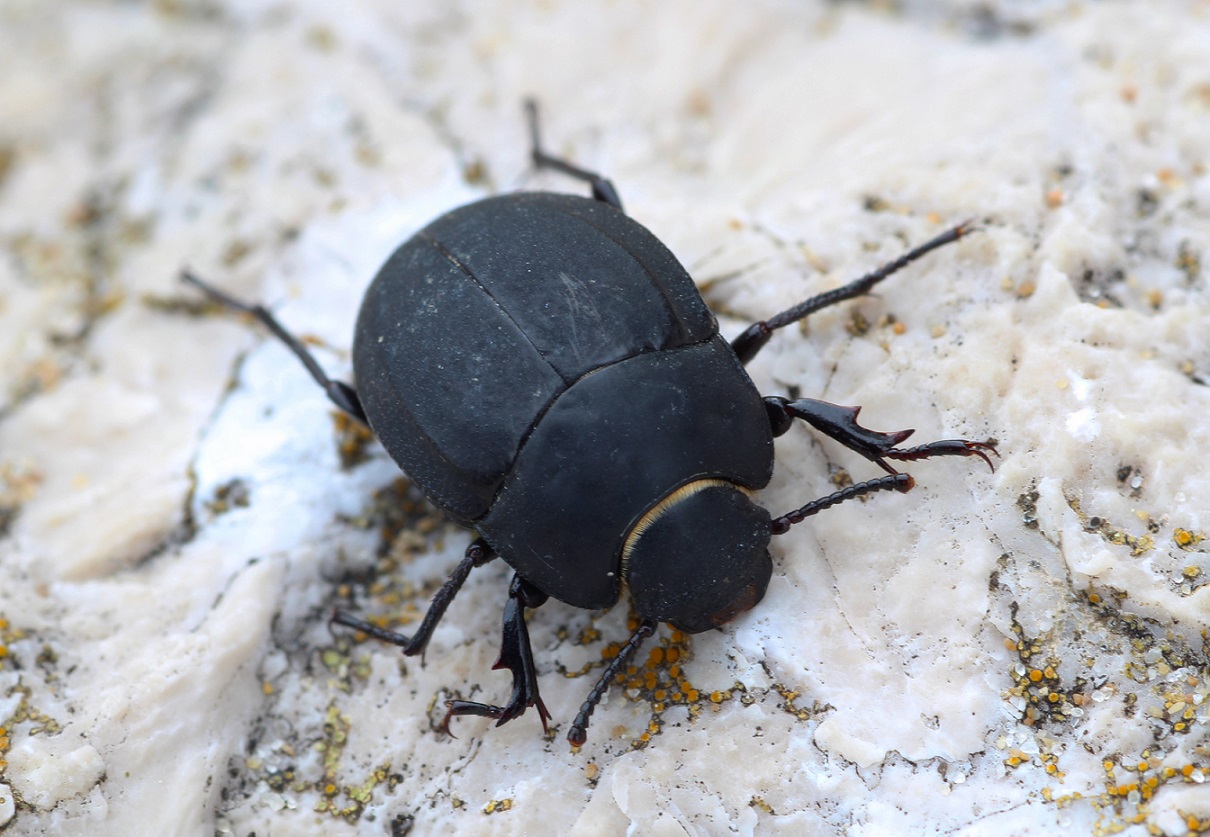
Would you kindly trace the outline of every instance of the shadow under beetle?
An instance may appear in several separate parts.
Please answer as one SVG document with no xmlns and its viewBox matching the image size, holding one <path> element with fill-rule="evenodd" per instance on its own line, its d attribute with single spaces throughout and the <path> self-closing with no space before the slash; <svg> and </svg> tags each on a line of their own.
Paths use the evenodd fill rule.
<svg viewBox="0 0 1210 837">
<path fill-rule="evenodd" d="M 454 210 L 423 228 L 394 252 L 368 288 L 358 318 L 352 351 L 356 387 L 329 379 L 307 349 L 262 306 L 237 301 L 185 271 L 183 278 L 226 306 L 251 314 L 288 346 L 339 408 L 370 427 L 391 456 L 439 509 L 479 535 L 438 593 L 414 636 L 407 637 L 337 611 L 332 620 L 419 654 L 472 569 L 500 556 L 515 570 L 504 609 L 502 647 L 495 667 L 512 671 L 512 694 L 506 706 L 451 699 L 443 726 L 455 715 L 483 715 L 503 724 L 535 706 L 545 729 L 550 716 L 540 697 L 524 612 L 552 597 L 579 608 L 608 609 L 627 588 L 640 625 L 594 685 L 569 729 L 568 740 L 582 746 L 591 715 L 608 688 L 660 621 L 692 634 L 722 625 L 761 601 L 772 573 L 768 542 L 792 525 L 832 505 L 883 490 L 909 491 L 914 480 L 887 463 L 948 455 L 977 456 L 992 466 L 993 443 L 949 439 L 901 450 L 912 429 L 883 434 L 858 425 L 859 407 L 760 395 L 743 368 L 778 330 L 830 305 L 863 295 L 900 268 L 970 232 L 970 224 L 960 224 L 852 283 L 811 298 L 748 328 L 728 345 L 689 275 L 662 242 L 625 214 L 612 181 L 542 150 L 535 103 L 527 102 L 532 162 L 590 184 L 593 198 L 538 192 L 493 196 Z M 750 498 L 772 478 L 775 439 L 797 418 L 879 465 L 887 475 L 844 488 L 774 519 Z"/>
</svg>

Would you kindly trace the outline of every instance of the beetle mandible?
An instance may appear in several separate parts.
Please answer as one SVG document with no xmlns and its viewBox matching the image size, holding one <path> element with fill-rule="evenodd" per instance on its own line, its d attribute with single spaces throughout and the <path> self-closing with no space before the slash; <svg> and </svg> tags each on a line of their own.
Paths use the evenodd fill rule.
<svg viewBox="0 0 1210 837">
<path fill-rule="evenodd" d="M 490 716 L 500 725 L 535 707 L 546 732 L 550 716 L 541 698 L 524 613 L 552 597 L 579 608 L 608 609 L 626 589 L 640 624 L 589 692 L 567 735 L 573 747 L 584 744 L 589 718 L 611 683 L 661 621 L 692 634 L 723 625 L 761 601 L 771 576 L 770 539 L 825 508 L 882 490 L 909 491 L 914 480 L 887 463 L 951 455 L 980 457 L 992 468 L 993 443 L 958 439 L 898 448 L 913 431 L 875 432 L 856 422 L 860 408 L 759 394 L 744 368 L 776 331 L 830 305 L 866 294 L 878 283 L 913 261 L 970 233 L 971 223 L 958 225 L 855 281 L 808 299 L 749 327 L 728 344 L 685 268 L 652 233 L 625 214 L 613 182 L 542 149 L 536 103 L 526 101 L 532 163 L 590 184 L 592 198 L 539 191 L 490 196 L 441 216 L 401 245 L 380 270 L 362 301 L 352 348 L 355 387 L 329 378 L 304 345 L 264 307 L 232 298 L 185 270 L 181 275 L 215 301 L 254 316 L 293 352 L 335 405 L 370 428 L 403 471 L 446 516 L 478 533 L 411 638 L 337 611 L 333 620 L 419 655 L 470 571 L 499 556 L 515 570 L 504 609 L 502 646 L 496 667 L 512 671 L 512 694 L 506 706 L 449 700 L 443 727 L 456 715 Z M 887 474 L 837 491 L 775 518 L 752 500 L 752 493 L 768 485 L 774 465 L 773 438 L 786 432 L 798 418 L 881 467 Z"/>
</svg>

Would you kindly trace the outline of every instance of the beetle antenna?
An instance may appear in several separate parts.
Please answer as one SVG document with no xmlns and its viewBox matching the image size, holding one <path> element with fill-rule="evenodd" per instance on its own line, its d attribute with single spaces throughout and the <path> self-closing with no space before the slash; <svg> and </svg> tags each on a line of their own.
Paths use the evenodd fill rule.
<svg viewBox="0 0 1210 837">
<path fill-rule="evenodd" d="M 853 485 L 813 501 L 802 507 L 772 520 L 770 524 L 774 535 L 784 534 L 790 527 L 819 512 L 845 501 L 870 494 L 882 490 L 894 490 L 905 493 L 913 488 L 914 480 L 909 474 L 896 473 Z"/>
<path fill-rule="evenodd" d="M 568 740 L 574 747 L 581 747 L 586 741 L 586 730 L 591 716 L 616 676 L 626 666 L 637 651 L 642 642 L 654 633 L 657 623 L 653 620 L 643 620 L 628 641 L 606 668 L 582 705 L 568 733 Z"/>
</svg>

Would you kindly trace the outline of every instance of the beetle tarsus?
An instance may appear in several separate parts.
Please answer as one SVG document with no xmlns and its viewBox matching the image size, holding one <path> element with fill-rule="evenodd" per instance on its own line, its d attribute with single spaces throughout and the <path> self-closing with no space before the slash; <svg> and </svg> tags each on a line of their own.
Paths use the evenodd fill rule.
<svg viewBox="0 0 1210 837">
<path fill-rule="evenodd" d="M 940 234 L 896 259 L 845 285 L 809 298 L 775 315 L 767 320 L 753 324 L 731 343 L 732 347 L 741 362 L 746 365 L 768 341 L 772 332 L 799 321 L 817 311 L 840 302 L 868 294 L 875 285 L 930 252 L 955 241 L 978 229 L 972 221 L 968 220 Z"/>
<path fill-rule="evenodd" d="M 410 637 L 381 627 L 338 610 L 334 611 L 330 621 L 359 631 L 380 640 L 399 646 L 406 657 L 424 653 L 434 630 L 472 570 L 491 561 L 496 555 L 482 538 L 476 538 L 468 547 L 462 560 L 435 595 L 416 633 Z"/>
<path fill-rule="evenodd" d="M 348 384 L 330 379 L 303 343 L 283 327 L 270 311 L 261 304 L 247 303 L 229 295 L 204 281 L 187 269 L 181 271 L 181 280 L 202 290 L 212 301 L 229 308 L 252 316 L 268 329 L 300 360 L 316 382 L 323 388 L 329 399 L 343 411 L 368 427 L 368 420 L 355 389 Z"/>
<path fill-rule="evenodd" d="M 593 199 L 607 204 L 619 210 L 623 209 L 620 197 L 612 181 L 596 172 L 578 166 L 565 159 L 550 155 L 542 147 L 540 139 L 538 105 L 535 99 L 526 99 L 524 103 L 530 134 L 531 147 L 530 156 L 535 167 L 553 169 L 590 184 Z"/>
<path fill-rule="evenodd" d="M 587 728 L 592 714 L 620 671 L 624 670 L 642 643 L 654 633 L 657 623 L 653 620 L 644 620 L 635 631 L 626 644 L 611 661 L 599 678 L 578 713 L 568 733 L 568 742 L 575 747 L 581 747 L 587 740 Z"/>
<path fill-rule="evenodd" d="M 455 716 L 469 715 L 497 719 L 498 726 L 522 714 L 527 706 L 522 706 L 518 709 L 511 704 L 507 707 L 457 699 L 446 700 L 447 711 L 438 729 L 453 738 L 457 738 L 450 727 L 450 722 Z M 551 717 L 539 696 L 532 705 L 536 707 L 543 724 L 544 734 L 549 734 L 548 721 Z"/>
<path fill-rule="evenodd" d="M 938 441 L 906 449 L 886 451 L 883 455 L 889 458 L 901 461 L 913 461 L 938 456 L 954 455 L 959 456 L 976 456 L 982 459 L 994 473 L 995 467 L 987 452 L 1000 457 L 994 443 L 958 439 Z"/>
</svg>

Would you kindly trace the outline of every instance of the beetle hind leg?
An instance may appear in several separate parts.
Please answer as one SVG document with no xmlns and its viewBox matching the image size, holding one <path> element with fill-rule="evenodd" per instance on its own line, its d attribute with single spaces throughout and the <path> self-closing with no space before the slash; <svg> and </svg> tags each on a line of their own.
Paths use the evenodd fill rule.
<svg viewBox="0 0 1210 837">
<path fill-rule="evenodd" d="M 313 378 L 324 390 L 330 400 L 343 411 L 367 426 L 368 422 L 359 398 L 353 387 L 345 383 L 330 379 L 303 343 L 281 325 L 268 309 L 259 304 L 249 304 L 227 294 L 205 282 L 188 270 L 182 270 L 180 279 L 202 290 L 212 301 L 231 309 L 253 316 L 274 334 L 301 361 Z"/>
<path fill-rule="evenodd" d="M 535 167 L 553 169 L 590 184 L 593 198 L 619 210 L 623 209 L 619 195 L 611 180 L 599 174 L 576 165 L 565 159 L 553 156 L 543 149 L 540 139 L 538 107 L 536 100 L 528 99 L 524 102 L 530 135 L 531 145 L 530 156 Z"/>
<path fill-rule="evenodd" d="M 497 727 L 521 715 L 531 706 L 537 709 L 545 734 L 551 716 L 540 697 L 529 635 L 525 620 L 525 608 L 537 608 L 546 601 L 548 596 L 515 573 L 509 592 L 509 599 L 504 609 L 501 651 L 492 669 L 508 668 L 513 674 L 512 694 L 506 707 L 463 700 L 447 701 L 447 712 L 442 724 L 444 731 L 449 733 L 449 722 L 454 716 L 468 715 L 495 718 Z"/>
</svg>

